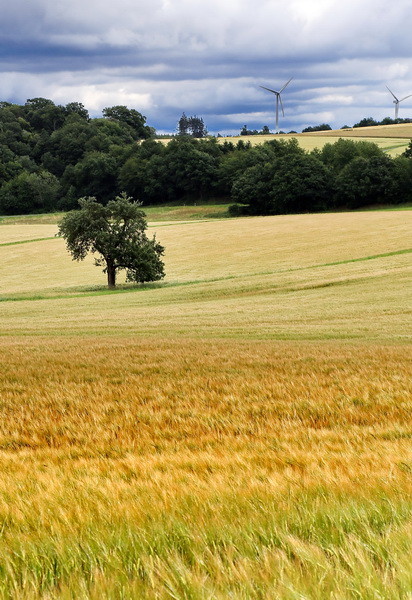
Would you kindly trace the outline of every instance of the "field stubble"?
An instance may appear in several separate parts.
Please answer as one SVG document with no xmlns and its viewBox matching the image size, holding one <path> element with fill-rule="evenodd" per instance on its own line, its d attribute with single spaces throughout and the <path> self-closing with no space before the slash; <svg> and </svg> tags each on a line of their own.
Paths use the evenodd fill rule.
<svg viewBox="0 0 412 600">
<path fill-rule="evenodd" d="M 168 276 L 167 284 L 106 294 L 99 285 L 102 275 L 90 262 L 81 265 L 67 261 L 61 240 L 45 240 L 0 248 L 2 269 L 0 407 L 0 598 L 173 598 L 177 599 L 270 598 L 408 598 L 412 588 L 411 559 L 412 470 L 410 304 L 410 212 L 289 217 L 168 226 L 158 230 L 158 239 L 167 246 Z"/>
</svg>

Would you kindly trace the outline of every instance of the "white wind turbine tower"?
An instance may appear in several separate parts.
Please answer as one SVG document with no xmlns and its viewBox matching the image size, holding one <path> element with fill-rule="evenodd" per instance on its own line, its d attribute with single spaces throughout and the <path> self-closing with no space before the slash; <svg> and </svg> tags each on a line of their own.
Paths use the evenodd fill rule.
<svg viewBox="0 0 412 600">
<path fill-rule="evenodd" d="M 398 117 L 399 110 L 399 106 L 400 102 L 401 102 L 412 96 L 412 94 L 409 95 L 401 99 L 398 99 L 388 87 L 389 86 L 386 86 L 389 92 L 390 92 L 394 99 L 393 103 L 395 104 L 395 121 Z"/>
<path fill-rule="evenodd" d="M 279 129 L 278 121 L 279 113 L 279 103 L 280 105 L 282 110 L 282 114 L 284 117 L 284 111 L 281 96 L 281 94 L 293 78 L 292 78 L 287 81 L 287 83 L 278 91 L 276 91 L 272 89 L 262 86 L 260 86 L 261 88 L 266 90 L 276 95 L 276 131 L 280 130 Z"/>
</svg>

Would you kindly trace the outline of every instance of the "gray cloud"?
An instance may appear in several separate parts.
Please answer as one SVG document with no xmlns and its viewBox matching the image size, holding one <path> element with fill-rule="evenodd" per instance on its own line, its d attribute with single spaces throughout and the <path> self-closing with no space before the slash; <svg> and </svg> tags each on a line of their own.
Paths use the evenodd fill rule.
<svg viewBox="0 0 412 600">
<path fill-rule="evenodd" d="M 291 0 L 287 3 L 276 0 L 225 0 L 118 0 L 114 3 L 107 0 L 16 0 L 3 9 L 0 30 L 0 68 L 3 86 L 2 99 L 22 103 L 29 97 L 44 96 L 63 103 L 75 100 L 83 102 L 92 114 L 100 114 L 102 107 L 122 103 L 141 111 L 158 130 L 172 131 L 182 113 L 202 115 L 210 131 L 236 133 L 244 123 L 253 128 L 274 127 L 273 100 L 259 85 L 278 88 L 293 76 L 293 80 L 284 94 L 285 118 L 280 121 L 283 130 L 296 129 L 326 121 L 337 127 L 354 122 L 366 116 L 382 118 L 393 113 L 392 100 L 384 85 L 403 96 L 412 93 L 412 64 L 409 45 L 412 17 L 409 0 L 388 3 L 382 0 Z M 401 107 L 400 116 L 410 116 L 412 111 L 406 104 Z"/>
</svg>

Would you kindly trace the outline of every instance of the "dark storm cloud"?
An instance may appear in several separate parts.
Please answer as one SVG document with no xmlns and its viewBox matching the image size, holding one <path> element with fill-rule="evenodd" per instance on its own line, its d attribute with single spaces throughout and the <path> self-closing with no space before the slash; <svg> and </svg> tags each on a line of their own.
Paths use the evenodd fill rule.
<svg viewBox="0 0 412 600">
<path fill-rule="evenodd" d="M 412 92 L 412 66 L 409 41 L 412 18 L 409 0 L 388 3 L 381 0 L 290 0 L 287 4 L 278 0 L 189 0 L 99 0 L 53 0 L 16 0 L 2 9 L 0 28 L 0 66 L 3 88 L 1 99 L 22 102 L 28 97 L 43 96 L 58 102 L 81 101 L 96 115 L 107 105 L 125 104 L 146 114 L 149 123 L 161 130 L 172 130 L 182 112 L 204 116 L 210 131 L 235 132 L 245 123 L 252 128 L 273 124 L 273 98 L 258 85 L 279 88 L 293 75 L 293 80 L 284 93 L 285 115 L 280 126 L 288 130 L 327 121 L 337 126 L 371 115 L 381 119 L 392 111 L 392 104 L 385 85 L 392 86 L 401 96 Z M 407 106 L 400 110 L 407 116 Z"/>
</svg>

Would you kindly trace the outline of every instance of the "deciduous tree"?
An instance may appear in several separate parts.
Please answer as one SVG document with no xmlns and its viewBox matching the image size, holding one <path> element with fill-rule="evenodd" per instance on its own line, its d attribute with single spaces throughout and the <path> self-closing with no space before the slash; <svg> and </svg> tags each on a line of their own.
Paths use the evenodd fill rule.
<svg viewBox="0 0 412 600">
<path fill-rule="evenodd" d="M 140 208 L 140 204 L 133 201 L 123 193 L 103 207 L 94 197 L 82 198 L 78 201 L 80 205 L 80 210 L 70 212 L 62 220 L 59 226 L 59 234 L 65 239 L 67 248 L 75 261 L 84 260 L 88 253 L 96 254 L 95 265 L 103 267 L 103 272 L 107 274 L 109 288 L 115 288 L 117 271 L 125 270 L 127 280 L 141 283 L 161 279 L 165 276 L 164 267 L 161 257 L 164 253 L 164 247 L 157 242 L 155 236 L 150 240 L 145 233 L 147 226 L 145 214 Z"/>
<path fill-rule="evenodd" d="M 103 117 L 107 119 L 115 121 L 129 128 L 133 133 L 134 139 L 147 139 L 151 137 L 153 132 L 146 124 L 146 117 L 134 109 L 129 109 L 128 107 L 121 105 L 116 105 L 118 106 L 108 107 L 103 109 Z"/>
</svg>

